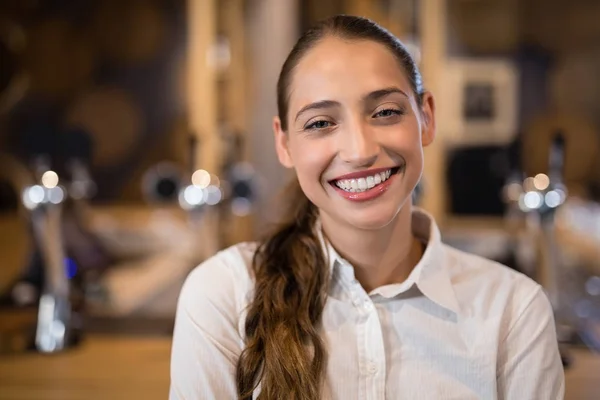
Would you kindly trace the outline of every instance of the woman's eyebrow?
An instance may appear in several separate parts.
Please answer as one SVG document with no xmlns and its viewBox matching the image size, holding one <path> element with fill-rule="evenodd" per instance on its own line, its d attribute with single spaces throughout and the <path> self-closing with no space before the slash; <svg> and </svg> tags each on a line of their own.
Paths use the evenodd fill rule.
<svg viewBox="0 0 600 400">
<path fill-rule="evenodd" d="M 301 114 L 302 114 L 307 111 L 312 110 L 331 108 L 340 106 L 340 103 L 336 101 L 330 100 L 324 100 L 312 103 L 311 103 L 303 107 L 297 114 L 295 118 L 295 121 L 297 121 Z"/>
<path fill-rule="evenodd" d="M 365 95 L 362 100 L 365 103 L 372 102 L 394 93 L 399 93 L 403 95 L 408 98 L 408 95 L 404 91 L 397 87 L 389 87 L 377 90 L 376 90 Z"/>
</svg>

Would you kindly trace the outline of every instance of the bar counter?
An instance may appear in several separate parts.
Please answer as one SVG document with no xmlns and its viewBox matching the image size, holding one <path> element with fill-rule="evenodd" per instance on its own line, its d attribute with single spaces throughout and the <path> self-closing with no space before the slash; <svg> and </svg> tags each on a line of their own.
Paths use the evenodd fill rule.
<svg viewBox="0 0 600 400">
<path fill-rule="evenodd" d="M 6 400 L 143 400 L 164 400 L 168 398 L 169 379 L 169 364 L 171 341 L 168 337 L 153 337 L 97 335 L 87 337 L 79 347 L 59 354 L 47 355 L 28 353 L 5 355 L 0 355 L 0 400 Z"/>
<path fill-rule="evenodd" d="M 168 399 L 169 375 L 169 364 L 171 341 L 169 337 L 153 337 L 97 335 L 87 337 L 80 347 L 64 353 L 52 355 L 44 355 L 31 353 L 0 357 L 0 400 L 138 400 Z M 582 349 L 575 349 L 573 355 L 575 360 L 572 368 L 567 371 L 567 400 L 575 400 L 598 399 L 600 394 L 600 357 Z"/>
</svg>

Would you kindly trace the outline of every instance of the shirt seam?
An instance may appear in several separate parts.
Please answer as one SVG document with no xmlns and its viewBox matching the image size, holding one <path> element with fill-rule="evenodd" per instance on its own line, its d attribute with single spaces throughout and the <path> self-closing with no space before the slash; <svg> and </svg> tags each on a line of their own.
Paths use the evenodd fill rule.
<svg viewBox="0 0 600 400">
<path fill-rule="evenodd" d="M 538 284 L 537 284 L 534 291 L 532 292 L 531 296 L 525 303 L 525 304 L 518 314 L 516 318 L 509 328 L 504 338 L 500 342 L 500 344 L 504 344 L 511 334 L 514 329 L 525 314 L 527 310 L 531 305 L 536 297 L 540 292 L 543 288 Z"/>
</svg>

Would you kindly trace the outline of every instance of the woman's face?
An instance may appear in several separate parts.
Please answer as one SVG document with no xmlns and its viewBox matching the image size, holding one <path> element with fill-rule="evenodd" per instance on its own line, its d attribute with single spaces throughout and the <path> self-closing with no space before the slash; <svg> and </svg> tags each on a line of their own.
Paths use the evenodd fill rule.
<svg viewBox="0 0 600 400">
<path fill-rule="evenodd" d="M 421 110 L 404 71 L 392 53 L 381 44 L 371 41 L 351 41 L 330 37 L 323 40 L 305 54 L 294 70 L 288 93 L 289 103 L 287 118 L 288 132 L 282 131 L 279 119 L 275 117 L 274 128 L 278 155 L 282 165 L 295 169 L 300 184 L 305 194 L 320 210 L 322 217 L 363 229 L 378 229 L 392 222 L 404 204 L 410 200 L 412 192 L 421 176 L 423 168 L 423 147 L 433 141 L 435 127 L 433 97 L 425 93 Z"/>
</svg>

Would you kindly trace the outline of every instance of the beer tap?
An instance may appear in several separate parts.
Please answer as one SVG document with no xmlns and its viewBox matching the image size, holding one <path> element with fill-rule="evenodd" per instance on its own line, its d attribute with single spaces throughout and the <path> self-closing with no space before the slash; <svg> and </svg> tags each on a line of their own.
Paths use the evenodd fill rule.
<svg viewBox="0 0 600 400">
<path fill-rule="evenodd" d="M 551 301 L 556 311 L 560 310 L 561 306 L 559 285 L 562 280 L 560 262 L 560 255 L 555 237 L 555 218 L 558 207 L 566 201 L 567 191 L 563 181 L 563 174 L 565 159 L 565 146 L 564 135 L 559 130 L 556 134 L 552 142 L 549 155 L 549 164 L 547 184 L 544 193 L 544 200 L 542 206 L 537 209 L 541 226 L 541 237 L 544 251 L 542 254 L 545 259 L 543 263 L 545 267 L 540 277 L 541 284 L 546 290 Z M 546 185 L 546 179 L 543 180 L 541 187 Z M 534 177 L 534 185 L 536 184 Z"/>
<path fill-rule="evenodd" d="M 63 134 L 62 141 L 62 145 L 63 157 L 67 171 L 70 175 L 69 197 L 79 204 L 94 197 L 97 191 L 97 187 L 91 176 L 89 167 L 91 164 L 93 149 L 93 144 L 89 134 L 78 128 L 73 128 L 68 130 Z"/>
<path fill-rule="evenodd" d="M 223 197 L 223 193 L 221 185 L 221 180 L 215 175 L 206 170 L 198 168 L 196 154 L 198 154 L 197 148 L 200 144 L 196 135 L 190 135 L 189 140 L 189 150 L 188 169 L 190 172 L 189 181 L 180 189 L 178 198 L 180 207 L 188 212 L 190 222 L 201 238 L 201 244 L 197 261 L 201 261 L 220 250 L 222 247 L 222 239 L 219 233 L 219 209 L 218 205 L 222 202 Z"/>
<path fill-rule="evenodd" d="M 199 143 L 196 135 L 190 134 L 188 148 L 189 152 L 187 163 L 184 167 L 170 162 L 162 162 L 147 171 L 144 176 L 142 186 L 144 196 L 149 203 L 162 205 L 175 203 L 186 212 L 188 223 L 193 226 L 193 230 L 201 237 L 201 244 L 197 247 L 196 261 L 201 261 L 208 255 L 216 253 L 220 248 L 220 241 L 215 230 L 217 207 L 212 207 L 220 203 L 222 199 L 222 191 L 219 178 L 206 170 L 198 168 L 196 156 Z"/>
<path fill-rule="evenodd" d="M 531 276 L 535 274 L 535 261 L 531 255 L 526 252 L 532 247 L 531 243 L 534 239 L 534 233 L 524 236 L 519 233 L 527 217 L 526 211 L 523 206 L 523 196 L 524 192 L 523 185 L 525 177 L 522 169 L 521 156 L 521 141 L 517 135 L 517 139 L 507 148 L 507 155 L 508 173 L 506 182 L 503 188 L 502 196 L 506 207 L 504 216 L 505 226 L 509 234 L 507 258 L 501 261 L 505 264 L 514 269 Z"/>
<path fill-rule="evenodd" d="M 35 170 L 38 178 L 36 184 L 25 187 L 22 194 L 23 205 L 30 211 L 33 238 L 41 257 L 44 278 L 39 299 L 39 304 L 35 334 L 35 345 L 38 351 L 46 353 L 52 353 L 64 350 L 74 344 L 77 338 L 72 310 L 70 283 L 66 272 L 66 258 L 62 233 L 62 207 L 66 197 L 66 190 L 60 183 L 59 175 L 51 169 L 47 157 L 38 157 L 35 163 Z"/>
<path fill-rule="evenodd" d="M 180 207 L 189 212 L 192 221 L 196 223 L 198 219 L 202 217 L 207 206 L 214 206 L 220 203 L 222 198 L 222 193 L 219 178 L 206 170 L 197 168 L 197 163 L 196 156 L 197 152 L 198 140 L 194 135 L 190 135 L 189 140 L 189 151 L 188 168 L 189 174 L 187 178 L 181 186 L 178 192 L 178 199 Z"/>
<path fill-rule="evenodd" d="M 569 340 L 570 330 L 560 321 L 563 308 L 560 285 L 563 280 L 562 272 L 561 255 L 555 236 L 555 217 L 557 211 L 567 198 L 567 189 L 563 182 L 565 159 L 565 145 L 564 134 L 558 130 L 554 135 L 549 151 L 548 174 L 540 173 L 532 177 L 527 177 L 521 183 L 517 174 L 513 174 L 505 188 L 505 198 L 509 206 L 509 212 L 513 217 L 521 212 L 528 225 L 533 226 L 539 251 L 535 271 L 535 277 L 544 289 L 554 309 L 557 326 L 557 333 L 561 349 L 561 354 L 564 366 L 570 364 L 570 357 L 566 349 L 561 345 Z"/>
<path fill-rule="evenodd" d="M 44 262 L 45 258 L 35 231 L 37 214 L 31 211 L 45 196 L 44 187 L 41 183 L 43 177 L 49 184 L 55 178 L 55 174 L 50 168 L 56 142 L 53 138 L 54 133 L 48 124 L 35 118 L 23 130 L 19 136 L 16 152 L 24 161 L 24 167 L 27 177 L 20 182 L 17 187 L 21 195 L 20 199 L 27 222 L 32 245 L 29 259 L 16 280 L 11 284 L 9 289 L 2 299 L 2 304 L 11 307 L 24 308 L 37 305 L 44 282 L 46 273 Z M 53 193 L 57 195 L 60 189 L 56 189 Z"/>
<path fill-rule="evenodd" d="M 546 291 L 554 309 L 557 329 L 557 335 L 560 347 L 561 357 L 565 366 L 569 366 L 572 362 L 572 358 L 566 346 L 570 340 L 572 330 L 564 320 L 564 307 L 560 287 L 564 280 L 561 255 L 555 235 L 555 219 L 558 208 L 567 200 L 567 190 L 563 182 L 565 159 L 565 144 L 564 135 L 561 131 L 557 131 L 552 142 L 549 155 L 548 186 L 545 190 L 543 207 L 539 207 L 538 211 L 541 228 L 540 236 L 542 253 L 542 263 L 544 267 L 541 272 L 539 280 Z M 546 184 L 545 178 L 543 184 Z"/>
<path fill-rule="evenodd" d="M 226 153 L 224 159 L 223 169 L 227 185 L 227 189 L 226 198 L 222 205 L 229 207 L 228 214 L 245 217 L 251 213 L 258 194 L 258 184 L 257 175 L 253 167 L 250 163 L 243 161 L 243 149 L 244 147 L 243 134 L 238 132 L 229 132 L 227 131 L 222 134 L 225 141 Z"/>
<path fill-rule="evenodd" d="M 145 173 L 142 184 L 142 189 L 147 202 L 154 204 L 170 204 L 176 201 L 182 209 L 189 213 L 193 220 L 201 215 L 206 205 L 217 205 L 221 199 L 221 193 L 219 179 L 205 170 L 197 168 L 196 153 L 198 144 L 198 140 L 195 136 L 189 135 L 189 149 L 187 165 L 183 168 L 179 165 L 169 162 L 161 162 L 150 169 Z"/>
<path fill-rule="evenodd" d="M 88 219 L 88 201 L 94 197 L 97 191 L 97 187 L 90 172 L 93 152 L 93 143 L 89 134 L 80 128 L 74 127 L 66 130 L 61 137 L 61 157 L 64 163 L 66 173 L 70 179 L 68 183 L 68 199 L 63 205 L 63 225 L 64 245 L 69 264 L 73 269 L 70 273 L 73 284 L 72 288 L 77 295 L 85 296 L 87 300 L 94 298 L 102 298 L 103 294 L 100 283 L 100 276 L 115 260 L 96 237 L 87 224 Z"/>
</svg>

